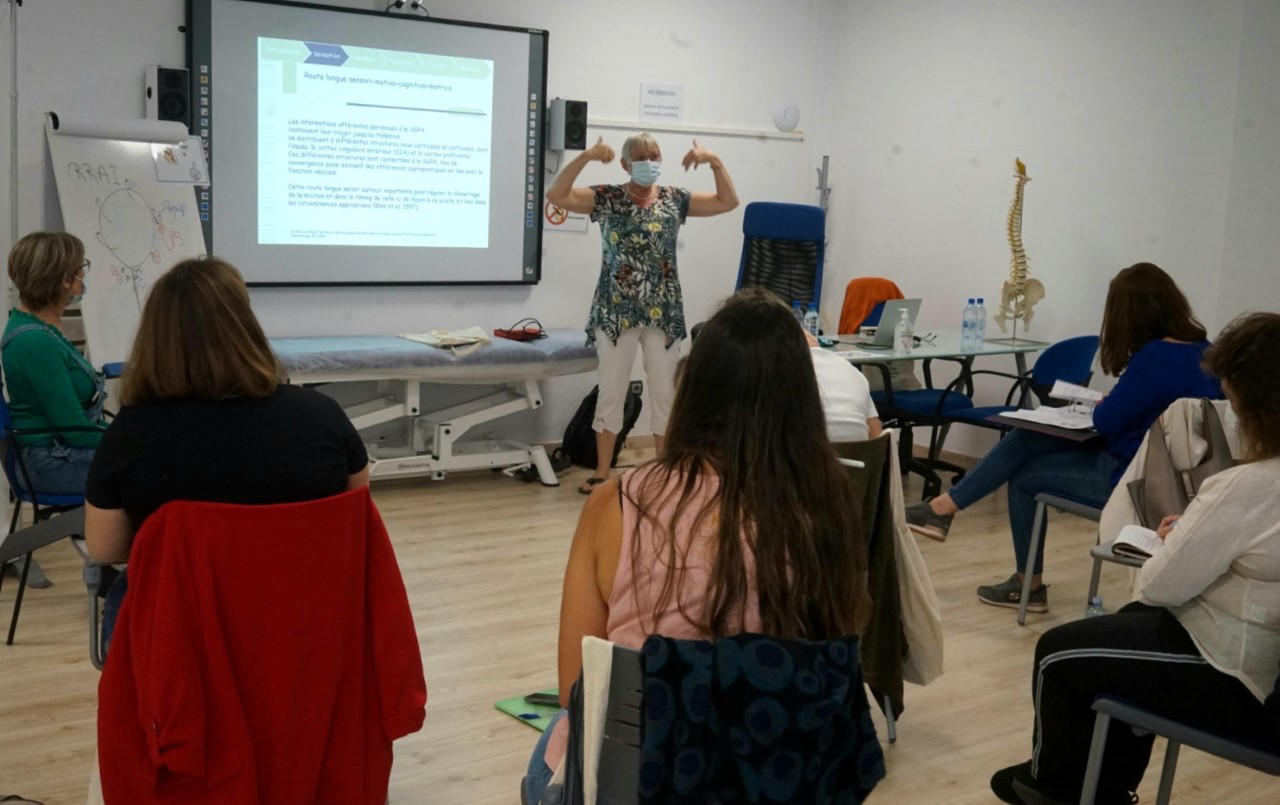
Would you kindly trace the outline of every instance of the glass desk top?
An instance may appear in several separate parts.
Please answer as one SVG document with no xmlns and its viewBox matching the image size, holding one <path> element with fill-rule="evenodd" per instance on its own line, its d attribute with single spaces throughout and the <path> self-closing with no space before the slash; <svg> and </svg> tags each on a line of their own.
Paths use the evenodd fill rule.
<svg viewBox="0 0 1280 805">
<path fill-rule="evenodd" d="M 917 345 L 910 354 L 891 350 L 870 350 L 861 348 L 853 334 L 838 336 L 836 345 L 827 349 L 854 363 L 886 363 L 905 360 L 922 360 L 936 358 L 962 358 L 992 355 L 1021 355 L 1042 350 L 1051 344 L 1045 342 L 1019 338 L 1013 344 L 1008 340 L 985 340 L 981 347 L 971 350 L 960 350 L 960 333 L 956 331 L 933 331 L 924 333 L 919 337 L 933 339 Z"/>
</svg>

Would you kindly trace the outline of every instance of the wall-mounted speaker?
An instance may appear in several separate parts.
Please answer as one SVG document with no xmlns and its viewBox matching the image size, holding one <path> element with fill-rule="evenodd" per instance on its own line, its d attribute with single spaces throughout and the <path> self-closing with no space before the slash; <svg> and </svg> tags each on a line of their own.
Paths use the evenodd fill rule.
<svg viewBox="0 0 1280 805">
<path fill-rule="evenodd" d="M 549 113 L 549 134 L 547 142 L 547 148 L 554 151 L 573 150 L 584 150 L 587 146 L 586 140 L 587 128 L 587 102 L 557 98 L 551 101 Z"/>
<path fill-rule="evenodd" d="M 190 130 L 191 124 L 191 89 L 189 71 L 183 68 L 168 68 L 156 66 L 146 68 L 145 90 L 146 115 L 148 119 L 180 122 Z"/>
</svg>

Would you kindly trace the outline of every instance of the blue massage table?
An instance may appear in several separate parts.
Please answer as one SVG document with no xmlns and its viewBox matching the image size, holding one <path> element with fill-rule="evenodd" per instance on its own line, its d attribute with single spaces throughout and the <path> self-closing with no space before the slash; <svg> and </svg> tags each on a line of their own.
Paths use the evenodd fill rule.
<svg viewBox="0 0 1280 805">
<path fill-rule="evenodd" d="M 499 467 L 510 473 L 532 464 L 544 485 L 559 485 L 543 447 L 499 438 L 461 441 L 466 432 L 482 424 L 523 410 L 535 410 L 543 406 L 538 382 L 547 378 L 595 371 L 598 363 L 594 349 L 586 347 L 582 330 L 549 330 L 546 339 L 523 343 L 498 338 L 463 358 L 447 350 L 392 336 L 331 336 L 276 338 L 270 340 L 290 383 L 314 384 L 376 381 L 379 391 L 375 399 L 345 408 L 358 431 L 403 418 L 411 419 L 409 443 L 397 449 L 370 451 L 371 478 L 427 475 L 439 481 L 450 471 Z M 493 385 L 505 387 L 474 400 L 423 413 L 420 384 Z"/>
</svg>

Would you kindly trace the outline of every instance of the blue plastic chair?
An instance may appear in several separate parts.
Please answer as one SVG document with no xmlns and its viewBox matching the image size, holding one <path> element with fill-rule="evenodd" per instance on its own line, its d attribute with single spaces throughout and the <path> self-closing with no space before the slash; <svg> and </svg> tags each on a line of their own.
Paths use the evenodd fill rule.
<svg viewBox="0 0 1280 805">
<path fill-rule="evenodd" d="M 883 421 L 900 429 L 899 459 L 904 472 L 915 472 L 924 479 L 922 500 L 941 493 L 940 471 L 951 473 L 955 483 L 965 475 L 965 468 L 939 458 L 953 416 L 973 406 L 972 400 L 967 396 L 950 388 L 934 388 L 931 375 L 931 359 L 926 359 L 922 365 L 926 388 L 897 391 L 892 390 L 886 364 L 873 364 L 884 376 L 884 391 L 871 391 L 871 396 Z M 923 458 L 915 457 L 913 450 L 914 435 L 912 430 L 917 426 L 930 428 L 930 440 L 927 455 Z M 963 365 L 968 359 L 944 359 L 937 360 L 955 360 Z"/>
<path fill-rule="evenodd" d="M 1027 392 L 1033 393 L 1041 405 L 1059 407 L 1066 405 L 1064 401 L 1052 399 L 1048 395 L 1055 382 L 1060 380 L 1084 386 L 1091 380 L 1094 357 L 1098 351 L 1099 337 L 1094 334 L 1069 338 L 1050 345 L 1039 356 L 1030 371 L 1023 375 L 1018 375 L 988 370 L 977 370 L 970 373 L 970 377 L 987 374 L 1014 379 L 1003 405 L 968 407 L 953 411 L 947 416 L 952 422 L 1007 431 L 1005 426 L 988 421 L 989 417 L 1017 410 L 1017 401 Z"/>
<path fill-rule="evenodd" d="M 736 290 L 759 287 L 772 291 L 789 304 L 797 302 L 820 310 L 825 237 L 825 211 L 819 206 L 777 202 L 751 202 L 745 208 L 742 229 L 744 238 Z"/>
<path fill-rule="evenodd" d="M 23 503 L 31 504 L 33 512 L 33 522 L 39 522 L 55 515 L 85 505 L 84 494 L 69 495 L 37 494 L 34 490 L 14 437 L 18 435 L 61 433 L 73 430 L 92 430 L 86 427 L 51 429 L 14 429 L 9 409 L 0 385 L 0 450 L 3 454 L 0 458 L 14 501 L 14 507 L 8 534 L 16 530 Z M 33 555 L 29 553 L 25 557 L 5 645 L 13 645 Z M 0 571 L 0 585 L 4 574 Z"/>
</svg>

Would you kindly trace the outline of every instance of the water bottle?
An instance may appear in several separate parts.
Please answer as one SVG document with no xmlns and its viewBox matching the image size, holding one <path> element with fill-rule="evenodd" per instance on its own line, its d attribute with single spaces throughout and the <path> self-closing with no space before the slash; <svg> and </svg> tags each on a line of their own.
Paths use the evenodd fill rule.
<svg viewBox="0 0 1280 805">
<path fill-rule="evenodd" d="M 793 314 L 797 322 L 803 327 L 804 325 L 804 310 L 801 301 L 794 299 L 792 308 Z"/>
<path fill-rule="evenodd" d="M 806 332 L 807 332 L 816 339 L 819 334 L 819 316 L 815 307 L 811 304 L 803 316 L 802 324 Z"/>
<path fill-rule="evenodd" d="M 963 313 L 961 336 L 961 351 L 966 352 L 974 351 L 976 345 L 976 327 L 977 307 L 975 298 L 969 298 Z"/>
<path fill-rule="evenodd" d="M 903 307 L 900 311 L 900 319 L 896 324 L 894 332 L 894 339 L 896 351 L 902 353 L 911 353 L 913 349 L 913 344 L 914 334 L 912 322 L 909 318 L 909 310 Z"/>
<path fill-rule="evenodd" d="M 984 298 L 977 298 L 975 320 L 974 349 L 981 349 L 985 340 L 986 314 L 984 303 Z"/>
<path fill-rule="evenodd" d="M 1086 607 L 1085 614 L 1086 618 L 1109 614 L 1103 605 L 1101 596 L 1093 596 Z"/>
</svg>

